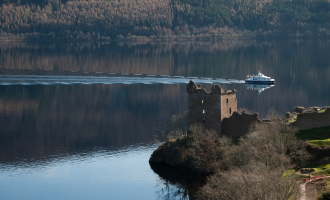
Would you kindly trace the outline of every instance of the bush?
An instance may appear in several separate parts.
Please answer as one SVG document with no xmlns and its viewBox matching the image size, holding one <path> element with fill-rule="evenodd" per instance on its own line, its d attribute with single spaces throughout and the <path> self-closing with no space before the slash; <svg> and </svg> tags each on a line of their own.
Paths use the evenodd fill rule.
<svg viewBox="0 0 330 200">
<path fill-rule="evenodd" d="M 198 195 L 197 199 L 206 199 L 229 200 L 238 200 L 242 199 L 246 200 L 265 199 L 279 199 L 277 200 L 289 199 L 293 196 L 298 196 L 298 186 L 293 179 L 286 179 L 282 177 L 282 171 L 279 169 L 275 169 L 271 170 L 266 166 L 259 162 L 260 163 L 251 163 L 248 165 L 241 168 L 236 168 L 231 170 L 227 172 L 220 173 L 216 175 L 212 176 L 208 179 L 208 183 L 201 189 Z"/>
<path fill-rule="evenodd" d="M 297 198 L 299 193 L 299 184 L 296 183 L 293 176 L 282 174 L 293 164 L 302 165 L 308 156 L 302 141 L 298 140 L 295 135 L 296 130 L 288 125 L 277 122 L 261 123 L 253 125 L 250 129 L 248 134 L 238 140 L 238 144 L 234 145 L 231 138 L 224 137 L 220 137 L 215 130 L 206 130 L 202 124 L 195 124 L 189 127 L 186 137 L 180 137 L 184 131 L 177 129 L 171 134 L 179 137 L 175 140 L 166 142 L 158 149 L 153 154 L 150 160 L 151 162 L 156 160 L 160 157 L 166 157 L 163 162 L 174 166 L 178 166 L 202 173 L 211 174 L 208 179 L 206 185 L 202 187 L 198 193 L 197 199 L 214 199 L 235 200 L 242 199 L 246 200 L 263 199 L 276 199 L 280 200 L 285 199 Z M 180 122 L 182 118 L 178 117 L 174 122 Z"/>
<path fill-rule="evenodd" d="M 322 196 L 317 199 L 318 200 L 330 200 L 330 192 L 325 192 L 327 193 L 323 193 Z"/>
<path fill-rule="evenodd" d="M 289 199 L 298 196 L 298 184 L 294 181 L 294 177 L 287 176 L 283 177 L 283 172 L 290 166 L 292 162 L 301 164 L 308 156 L 307 152 L 302 147 L 302 143 L 295 138 L 295 130 L 286 125 L 279 123 L 263 123 L 254 125 L 247 135 L 239 140 L 239 145 L 227 147 L 225 157 L 222 161 L 222 166 L 226 163 L 228 171 L 220 171 L 215 175 L 211 176 L 208 180 L 207 184 L 200 190 L 198 199 L 243 199 L 247 200 L 260 199 Z"/>
<path fill-rule="evenodd" d="M 222 170 L 226 167 L 221 161 L 225 157 L 226 153 L 226 149 L 233 144 L 231 140 L 227 137 L 219 137 L 215 130 L 207 130 L 200 124 L 195 124 L 189 127 L 188 136 L 186 137 L 182 137 L 183 130 L 178 128 L 173 131 L 170 131 L 166 134 L 169 139 L 165 142 L 151 155 L 150 162 L 155 163 L 165 163 L 170 165 L 188 169 L 195 172 L 207 174 L 212 174 L 221 169 Z"/>
</svg>

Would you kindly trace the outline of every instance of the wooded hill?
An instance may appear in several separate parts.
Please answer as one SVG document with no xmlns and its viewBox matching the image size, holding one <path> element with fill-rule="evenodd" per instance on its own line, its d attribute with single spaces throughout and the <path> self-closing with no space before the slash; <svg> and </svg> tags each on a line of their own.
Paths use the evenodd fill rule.
<svg viewBox="0 0 330 200">
<path fill-rule="evenodd" d="M 212 0 L 89 0 L 85 1 L 73 0 L 0 0 L 0 33 L 2 37 L 8 33 L 30 35 L 40 33 L 51 37 L 74 38 L 72 39 L 89 38 L 98 39 L 120 37 L 129 35 L 166 37 L 177 35 L 205 35 L 214 36 L 242 32 L 250 34 L 260 32 L 278 35 L 302 34 L 306 36 L 330 36 L 330 2 L 326 0 Z"/>
</svg>

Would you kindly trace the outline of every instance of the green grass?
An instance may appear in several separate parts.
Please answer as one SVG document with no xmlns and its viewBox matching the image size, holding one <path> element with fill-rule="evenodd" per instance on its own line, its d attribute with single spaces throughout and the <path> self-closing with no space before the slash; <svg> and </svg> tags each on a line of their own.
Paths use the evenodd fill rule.
<svg viewBox="0 0 330 200">
<path fill-rule="evenodd" d="M 315 171 L 310 174 L 315 175 L 322 175 L 329 176 L 330 174 L 330 163 L 326 164 L 318 165 L 313 164 L 315 165 L 308 165 L 303 168 L 314 169 Z"/>
<path fill-rule="evenodd" d="M 323 110 L 318 111 L 318 113 L 324 113 L 326 109 L 321 109 Z"/>
<path fill-rule="evenodd" d="M 317 128 L 307 130 L 297 131 L 296 135 L 298 139 L 303 140 L 308 143 L 317 146 L 330 146 L 330 126 L 327 127 Z M 311 173 L 310 174 L 316 176 L 322 175 L 326 176 L 330 176 L 330 163 L 326 163 L 328 164 L 316 165 L 317 164 L 304 166 L 303 168 L 314 169 L 315 171 Z M 295 172 L 295 170 L 293 169 L 289 169 L 284 172 L 283 173 L 283 177 L 289 177 L 293 175 L 297 181 L 301 181 L 303 178 L 307 178 L 308 174 L 300 174 L 300 171 Z M 330 186 L 330 180 L 326 180 L 327 185 L 328 189 Z M 291 123 L 297 119 L 295 118 L 288 123 Z"/>
<path fill-rule="evenodd" d="M 296 134 L 297 138 L 306 142 L 312 145 L 319 146 L 330 146 L 330 126 L 326 126 L 328 127 L 315 128 L 307 130 L 302 130 L 297 132 Z M 316 170 L 310 174 L 315 175 L 322 175 L 329 176 L 330 174 L 330 163 L 319 165 L 313 164 L 309 165 L 302 167 L 304 168 L 313 169 Z M 288 175 L 295 174 L 299 175 L 300 178 L 306 177 L 309 175 L 300 175 L 300 172 L 296 172 L 295 173 L 293 169 L 289 170 L 288 170 L 283 173 L 284 176 Z"/>
<path fill-rule="evenodd" d="M 323 140 L 310 140 L 306 142 L 314 146 L 330 146 L 330 139 L 327 139 Z"/>
<path fill-rule="evenodd" d="M 315 128 L 307 130 L 302 130 L 297 132 L 296 134 L 297 138 L 306 142 L 313 145 L 318 146 L 330 146 L 330 126 L 326 126 L 328 127 L 316 128 Z"/>
<path fill-rule="evenodd" d="M 288 120 L 288 124 L 295 122 L 297 119 L 297 114 L 293 115 L 293 116 L 290 120 L 289 122 Z"/>
<path fill-rule="evenodd" d="M 330 174 L 330 163 L 326 164 L 320 165 L 308 165 L 303 167 L 303 169 L 314 169 L 315 171 L 311 173 L 310 174 L 316 176 L 322 175 L 327 176 L 329 176 Z M 289 169 L 284 172 L 283 173 L 283 177 L 288 177 L 292 175 L 296 175 L 296 180 L 299 181 L 303 179 L 303 178 L 307 178 L 309 174 L 305 174 L 300 174 L 300 171 L 295 172 L 295 170 L 293 169 Z M 330 179 L 329 180 L 330 182 Z"/>
<path fill-rule="evenodd" d="M 284 171 L 283 174 L 284 177 L 288 177 L 295 173 L 295 170 L 294 169 L 291 169 Z"/>
<path fill-rule="evenodd" d="M 288 124 L 295 122 L 297 119 L 298 118 L 294 117 L 289 121 L 288 120 Z"/>
</svg>

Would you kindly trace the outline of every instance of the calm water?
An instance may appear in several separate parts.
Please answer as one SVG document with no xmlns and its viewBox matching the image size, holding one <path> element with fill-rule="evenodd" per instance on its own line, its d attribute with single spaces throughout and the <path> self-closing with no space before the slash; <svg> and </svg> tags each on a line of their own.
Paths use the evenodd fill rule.
<svg viewBox="0 0 330 200">
<path fill-rule="evenodd" d="M 243 83 L 221 84 L 224 89 L 237 89 L 238 107 L 245 108 L 259 113 L 260 118 L 266 117 L 269 108 L 274 107 L 280 115 L 292 110 L 294 106 L 321 106 L 330 105 L 330 41 L 242 42 L 237 41 L 216 43 L 158 43 L 152 44 L 76 43 L 4 43 L 0 44 L 0 67 L 19 74 L 25 70 L 48 70 L 56 81 L 42 80 L 32 85 L 7 79 L 7 75 L 1 74 L 0 87 L 0 199 L 174 199 L 187 198 L 196 189 L 187 183 L 194 180 L 180 172 L 176 174 L 172 169 L 158 169 L 149 165 L 148 160 L 151 154 L 157 147 L 153 137 L 169 124 L 171 115 L 182 113 L 187 109 L 187 99 L 185 79 L 180 79 L 179 83 L 171 81 L 147 81 L 139 76 L 135 81 L 123 81 L 125 76 L 118 76 L 116 81 L 110 81 L 105 78 L 95 80 L 88 73 L 85 83 L 75 84 L 81 77 L 74 77 L 75 81 L 62 80 L 57 76 L 60 71 L 119 73 L 219 78 L 241 80 L 248 74 L 253 74 L 260 70 L 265 74 L 276 79 L 276 85 L 261 92 L 250 89 Z M 204 78 L 202 82 L 205 88 L 211 87 Z M 22 79 L 28 77 L 23 74 Z"/>
</svg>

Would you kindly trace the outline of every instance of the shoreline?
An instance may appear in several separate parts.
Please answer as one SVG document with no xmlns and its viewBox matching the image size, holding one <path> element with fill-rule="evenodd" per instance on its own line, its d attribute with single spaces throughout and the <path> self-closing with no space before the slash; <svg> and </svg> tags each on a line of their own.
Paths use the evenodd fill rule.
<svg viewBox="0 0 330 200">
<path fill-rule="evenodd" d="M 238 40 L 277 40 L 300 39 L 306 40 L 307 39 L 330 39 L 330 32 L 324 32 L 305 30 L 305 32 L 301 32 L 293 30 L 286 31 L 276 30 L 267 30 L 261 29 L 252 31 L 250 30 L 234 28 L 229 28 L 225 27 L 220 29 L 219 33 L 209 33 L 191 34 L 187 33 L 183 34 L 154 35 L 147 36 L 145 35 L 134 35 L 130 34 L 122 35 L 121 34 L 114 37 L 106 36 L 94 37 L 96 36 L 91 36 L 89 32 L 85 33 L 81 32 L 75 35 L 67 35 L 60 32 L 56 33 L 52 31 L 48 33 L 35 32 L 31 33 L 10 33 L 2 32 L 0 35 L 0 42 L 5 41 L 68 41 L 77 42 L 81 41 L 83 42 L 88 41 L 111 42 L 109 41 L 120 42 L 134 42 L 139 41 L 144 42 L 148 42 L 189 41 L 211 41 Z"/>
<path fill-rule="evenodd" d="M 282 126 L 275 122 L 262 125 L 257 125 L 251 130 L 249 134 L 244 136 L 235 144 L 224 138 L 215 138 L 205 133 L 205 129 L 197 129 L 200 131 L 199 136 L 193 135 L 168 140 L 159 146 L 152 154 L 149 161 L 150 165 L 154 165 L 156 163 L 161 166 L 175 168 L 180 171 L 184 170 L 188 171 L 197 176 L 203 176 L 207 177 L 207 182 L 199 188 L 197 194 L 194 198 L 214 198 L 215 193 L 217 198 L 225 194 L 214 186 L 227 181 L 229 185 L 242 184 L 240 178 L 245 177 L 248 181 L 246 190 L 255 184 L 252 180 L 256 177 L 266 184 L 273 184 L 272 180 L 280 181 L 283 187 L 291 187 L 295 188 L 291 192 L 286 191 L 285 197 L 299 196 L 300 190 L 300 182 L 303 175 L 302 171 L 311 168 L 315 168 L 315 173 L 311 173 L 318 176 L 323 173 L 327 176 L 329 172 L 323 167 L 324 163 L 329 163 L 330 146 L 317 146 L 309 144 L 307 140 L 299 139 L 295 136 L 297 130 L 290 126 Z M 284 191 L 279 191 L 274 189 L 268 189 L 278 195 Z M 274 148 L 274 152 L 266 150 L 264 145 Z M 224 190 L 230 190 L 233 194 L 236 193 L 225 186 Z M 264 188 L 260 184 L 259 189 Z M 275 137 L 282 137 L 281 140 Z M 317 168 L 324 170 L 324 173 Z M 273 138 L 273 134 L 278 135 Z M 283 143 L 278 146 L 278 142 Z M 280 158 L 280 163 L 277 162 Z"/>
</svg>

